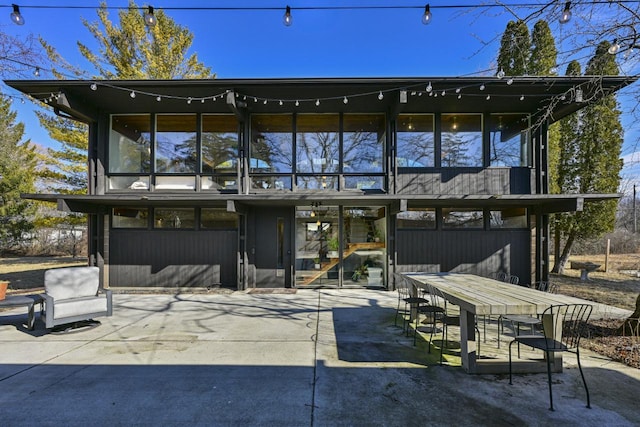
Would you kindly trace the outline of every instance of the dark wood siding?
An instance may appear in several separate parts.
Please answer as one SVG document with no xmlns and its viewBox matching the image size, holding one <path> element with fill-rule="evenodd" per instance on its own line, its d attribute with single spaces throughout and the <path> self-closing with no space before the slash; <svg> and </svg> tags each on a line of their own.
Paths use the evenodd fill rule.
<svg viewBox="0 0 640 427">
<path fill-rule="evenodd" d="M 529 284 L 531 275 L 530 254 L 530 235 L 529 230 L 494 230 L 490 231 L 474 230 L 425 230 L 407 229 L 398 231 L 396 236 L 397 260 L 397 270 L 402 271 L 456 272 L 470 273 L 485 276 L 497 271 L 502 271 L 518 276 L 523 284 Z"/>
<path fill-rule="evenodd" d="M 531 194 L 531 170 L 526 168 L 430 168 L 426 170 L 401 169 L 398 174 L 397 190 L 399 194 L 443 194 L 447 195 L 468 194 L 492 195 L 496 194 Z"/>
<path fill-rule="evenodd" d="M 237 284 L 237 231 L 233 230 L 198 231 L 138 230 L 111 229 L 110 233 L 109 256 L 109 279 L 111 287 L 203 287 L 221 285 L 235 288 Z"/>
</svg>

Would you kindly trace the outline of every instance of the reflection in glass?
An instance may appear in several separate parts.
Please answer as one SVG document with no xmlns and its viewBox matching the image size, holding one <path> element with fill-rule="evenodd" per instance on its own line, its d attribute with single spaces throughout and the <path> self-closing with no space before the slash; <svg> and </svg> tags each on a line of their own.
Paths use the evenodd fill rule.
<svg viewBox="0 0 640 427">
<path fill-rule="evenodd" d="M 492 114 L 490 120 L 490 162 L 491 166 L 495 166 L 516 167 L 529 165 L 529 137 L 528 126 L 529 128 L 528 116 L 523 114 Z"/>
<path fill-rule="evenodd" d="M 232 229 L 234 230 L 238 228 L 238 215 L 232 212 L 228 212 L 225 208 L 201 208 L 201 218 L 200 220 L 201 228 L 206 229 Z"/>
<path fill-rule="evenodd" d="M 397 225 L 399 229 L 410 228 L 417 228 L 436 229 L 436 212 L 434 208 L 411 208 L 407 211 L 399 212 L 397 215 Z"/>
<path fill-rule="evenodd" d="M 271 190 L 291 190 L 291 185 L 292 179 L 290 175 L 276 176 L 269 176 L 257 175 L 252 177 L 251 182 L 252 188 L 256 189 Z"/>
<path fill-rule="evenodd" d="M 326 176 L 296 176 L 296 183 L 298 190 L 338 190 L 339 177 L 330 175 Z"/>
<path fill-rule="evenodd" d="M 381 176 L 345 176 L 345 189 L 368 190 L 383 190 L 384 182 L 384 178 Z"/>
<path fill-rule="evenodd" d="M 483 218 L 483 211 L 481 210 L 459 208 L 457 209 L 443 209 L 442 213 L 443 215 L 443 226 L 446 228 L 476 228 L 481 229 L 484 227 Z"/>
<path fill-rule="evenodd" d="M 386 254 L 386 220 L 384 207 L 367 207 L 344 207 L 343 235 L 345 239 L 343 246 L 343 279 L 345 283 L 358 283 L 365 286 L 384 286 L 383 282 Z"/>
<path fill-rule="evenodd" d="M 249 167 L 251 173 L 292 173 L 293 124 L 293 120 L 292 115 L 286 114 L 278 115 L 256 114 L 251 116 L 251 137 Z"/>
<path fill-rule="evenodd" d="M 510 209 L 496 210 L 492 210 L 490 213 L 490 228 L 527 228 L 527 212 L 526 208 L 508 208 Z"/>
<path fill-rule="evenodd" d="M 111 118 L 111 128 L 109 140 L 109 172 L 116 173 L 150 173 L 150 115 L 146 114 L 140 115 L 113 115 Z"/>
<path fill-rule="evenodd" d="M 114 208 L 112 211 L 112 228 L 147 228 L 148 224 L 148 208 Z"/>
<path fill-rule="evenodd" d="M 324 206 L 315 202 L 312 206 L 302 206 L 296 207 L 295 241 L 296 253 L 295 267 L 296 273 L 296 286 L 339 286 L 339 210 L 337 206 Z"/>
<path fill-rule="evenodd" d="M 442 125 L 441 140 L 441 165 L 444 167 L 480 167 L 483 165 L 482 134 L 482 116 L 479 114 L 461 114 L 457 115 L 449 114 L 443 114 L 441 121 Z"/>
<path fill-rule="evenodd" d="M 168 208 L 156 208 L 154 211 L 154 228 L 188 229 L 195 229 L 195 210 L 191 208 L 176 208 L 172 209 Z"/>
<path fill-rule="evenodd" d="M 397 120 L 397 155 L 396 162 L 398 167 L 432 167 L 435 165 L 434 136 L 434 116 L 430 114 L 400 114 Z"/>
<path fill-rule="evenodd" d="M 220 115 L 204 114 L 202 117 L 202 173 L 236 173 L 237 169 L 238 149 L 238 124 L 235 115 Z"/>
<path fill-rule="evenodd" d="M 197 157 L 196 146 L 197 128 L 195 114 L 164 114 L 156 116 L 156 132 L 155 139 L 156 172 L 165 173 L 192 173 L 196 172 L 196 161 Z"/>
<path fill-rule="evenodd" d="M 339 114 L 326 114 L 318 115 L 302 114 L 297 117 L 297 154 L 296 165 L 298 173 L 312 173 L 316 174 L 329 173 L 337 173 L 339 166 Z"/>
<path fill-rule="evenodd" d="M 345 114 L 343 117 L 343 160 L 344 164 L 343 168 L 344 172 L 374 173 L 379 172 L 383 172 L 384 162 L 385 120 L 384 115 L 378 114 Z"/>
</svg>

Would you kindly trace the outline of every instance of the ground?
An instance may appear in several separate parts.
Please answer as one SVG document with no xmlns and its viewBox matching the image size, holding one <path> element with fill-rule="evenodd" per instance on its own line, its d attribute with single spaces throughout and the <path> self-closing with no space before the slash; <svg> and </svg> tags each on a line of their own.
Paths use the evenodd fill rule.
<svg viewBox="0 0 640 427">
<path fill-rule="evenodd" d="M 570 260 L 582 262 L 590 261 L 601 265 L 600 269 L 590 274 L 589 281 L 580 281 L 580 271 L 567 268 L 563 275 L 552 275 L 551 282 L 557 285 L 559 293 L 573 296 L 630 310 L 635 309 L 635 302 L 640 290 L 640 278 L 637 273 L 640 269 L 640 254 L 610 255 L 607 271 L 604 271 L 605 262 L 604 255 L 574 256 Z M 66 257 L 24 257 L 20 258 L 0 258 L 0 280 L 7 280 L 11 282 L 9 293 L 22 292 L 42 288 L 44 273 L 48 268 L 77 265 L 86 265 L 86 259 Z M 583 345 L 597 352 L 636 368 L 640 368 L 640 337 L 636 333 L 634 337 L 615 336 L 614 331 L 621 325 L 622 319 L 604 319 L 590 321 L 589 336 L 584 339 Z"/>
</svg>

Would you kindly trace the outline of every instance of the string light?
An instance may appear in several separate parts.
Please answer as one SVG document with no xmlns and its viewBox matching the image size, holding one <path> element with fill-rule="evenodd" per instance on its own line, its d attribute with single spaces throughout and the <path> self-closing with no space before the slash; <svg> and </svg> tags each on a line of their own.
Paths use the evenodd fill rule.
<svg viewBox="0 0 640 427">
<path fill-rule="evenodd" d="M 148 27 L 152 27 L 156 26 L 157 20 L 154 14 L 154 9 L 152 6 L 148 6 L 147 12 L 144 15 L 144 21 L 146 26 Z"/>
<path fill-rule="evenodd" d="M 482 92 L 483 91 L 485 90 L 485 85 L 483 84 L 481 84 L 479 88 Z"/>
<path fill-rule="evenodd" d="M 347 103 L 349 102 L 347 97 L 345 96 L 343 100 L 344 105 L 345 104 L 349 104 Z"/>
<path fill-rule="evenodd" d="M 157 96 L 156 99 L 157 102 L 160 102 L 162 98 L 160 97 L 162 96 Z"/>
<path fill-rule="evenodd" d="M 507 81 L 507 85 L 512 85 L 514 81 L 514 79 L 513 78 L 509 78 Z"/>
<path fill-rule="evenodd" d="M 383 100 L 384 96 L 381 90 L 378 95 L 378 100 Z"/>
<path fill-rule="evenodd" d="M 136 95 L 135 91 L 131 91 L 130 93 L 130 97 L 133 98 L 137 97 L 136 96 Z"/>
<path fill-rule="evenodd" d="M 289 7 L 287 4 L 285 13 L 283 16 L 283 22 L 285 26 L 291 26 L 292 24 L 292 18 L 290 5 Z"/>
<path fill-rule="evenodd" d="M 428 3 L 425 7 L 424 13 L 421 20 L 424 25 L 427 25 L 431 22 L 432 18 L 432 14 L 430 11 L 430 6 Z"/>
<path fill-rule="evenodd" d="M 502 79 L 505 75 L 505 73 L 502 68 L 497 72 L 496 76 L 498 79 Z"/>
<path fill-rule="evenodd" d="M 609 54 L 614 55 L 618 53 L 620 49 L 620 45 L 618 43 L 617 39 L 613 39 L 613 44 L 609 47 L 608 52 Z"/>
<path fill-rule="evenodd" d="M 98 88 L 96 83 L 92 83 L 90 86 L 90 88 L 92 91 L 96 91 L 97 89 Z"/>
<path fill-rule="evenodd" d="M 432 92 L 433 88 L 432 87 L 431 82 L 429 82 L 425 89 L 428 93 Z"/>
<path fill-rule="evenodd" d="M 320 101 L 318 98 L 315 103 L 316 106 L 319 106 L 320 105 Z"/>
<path fill-rule="evenodd" d="M 40 68 L 38 67 L 36 67 L 33 73 L 35 77 L 39 77 L 40 75 Z"/>
<path fill-rule="evenodd" d="M 572 14 L 570 10 L 571 4 L 571 2 L 565 2 L 565 7 L 559 20 L 559 24 L 564 24 L 570 21 Z"/>
<path fill-rule="evenodd" d="M 15 23 L 17 25 L 24 25 L 25 21 L 23 17 L 20 12 L 19 6 L 15 4 L 12 4 L 13 11 L 10 15 L 10 17 L 11 21 Z"/>
</svg>

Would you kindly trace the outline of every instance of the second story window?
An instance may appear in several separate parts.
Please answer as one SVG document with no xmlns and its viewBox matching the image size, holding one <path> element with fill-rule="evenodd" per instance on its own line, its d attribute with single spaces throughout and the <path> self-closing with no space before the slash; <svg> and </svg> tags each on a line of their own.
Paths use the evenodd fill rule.
<svg viewBox="0 0 640 427">
<path fill-rule="evenodd" d="M 155 140 L 155 165 L 157 173 L 195 173 L 197 162 L 197 116 L 194 114 L 162 114 L 157 116 Z"/>
<path fill-rule="evenodd" d="M 297 150 L 296 161 L 297 173 L 303 173 L 314 174 L 339 173 L 339 114 L 322 114 L 316 115 L 306 114 L 302 114 L 297 117 L 297 131 L 296 142 Z"/>
<path fill-rule="evenodd" d="M 397 123 L 397 156 L 396 161 L 398 167 L 433 167 L 435 158 L 434 137 L 434 116 L 431 114 L 403 114 L 398 116 Z"/>
<path fill-rule="evenodd" d="M 529 126 L 528 116 L 523 114 L 492 114 L 490 117 L 490 166 L 518 167 L 524 167 L 529 166 L 530 139 L 528 130 Z"/>
<path fill-rule="evenodd" d="M 441 121 L 441 165 L 444 167 L 483 167 L 483 161 L 482 114 L 443 114 Z"/>
</svg>

